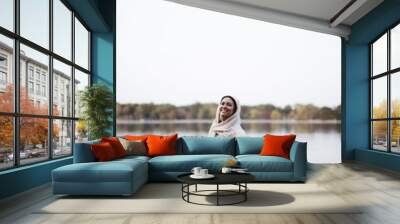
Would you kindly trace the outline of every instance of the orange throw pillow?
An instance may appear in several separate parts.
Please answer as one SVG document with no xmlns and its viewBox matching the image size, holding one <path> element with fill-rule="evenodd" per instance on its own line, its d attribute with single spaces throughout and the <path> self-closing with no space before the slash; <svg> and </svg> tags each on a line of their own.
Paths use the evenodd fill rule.
<svg viewBox="0 0 400 224">
<path fill-rule="evenodd" d="M 132 141 L 138 141 L 138 140 L 142 141 L 146 141 L 147 137 L 148 137 L 147 135 L 139 136 L 130 135 L 126 135 L 123 137 L 127 140 Z"/>
<path fill-rule="evenodd" d="M 265 156 L 278 156 L 283 157 L 287 159 L 290 159 L 290 149 L 294 141 L 295 141 L 296 135 L 291 135 L 277 136 L 266 134 L 264 137 L 264 142 L 263 147 L 261 150 L 260 155 Z"/>
<path fill-rule="evenodd" d="M 108 142 L 112 147 L 114 151 L 117 158 L 125 157 L 126 155 L 126 151 L 121 143 L 117 137 L 103 137 L 101 140 L 102 144 L 104 142 Z"/>
<path fill-rule="evenodd" d="M 113 148 L 111 144 L 107 142 L 102 142 L 104 143 L 97 144 L 93 144 L 91 145 L 91 149 L 97 161 L 101 161 L 99 162 L 105 161 L 109 161 L 117 158 L 117 157 Z"/>
<path fill-rule="evenodd" d="M 176 146 L 177 134 L 170 136 L 162 136 L 152 135 L 148 136 L 146 141 L 148 149 L 148 156 L 155 157 L 153 156 L 170 155 L 175 155 L 176 153 Z"/>
</svg>

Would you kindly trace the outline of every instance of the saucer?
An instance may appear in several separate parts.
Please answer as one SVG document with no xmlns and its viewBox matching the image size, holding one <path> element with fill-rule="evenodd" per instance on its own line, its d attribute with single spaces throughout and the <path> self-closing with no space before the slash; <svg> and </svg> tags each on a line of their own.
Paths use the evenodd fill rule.
<svg viewBox="0 0 400 224">
<path fill-rule="evenodd" d="M 203 175 L 196 175 L 192 174 L 191 176 L 190 174 L 190 178 L 197 179 L 210 179 L 215 177 L 215 176 L 211 174 Z"/>
</svg>

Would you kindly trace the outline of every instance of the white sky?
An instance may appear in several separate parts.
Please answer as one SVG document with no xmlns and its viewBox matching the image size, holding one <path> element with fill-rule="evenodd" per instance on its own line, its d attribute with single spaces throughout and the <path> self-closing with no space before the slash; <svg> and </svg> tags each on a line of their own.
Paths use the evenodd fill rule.
<svg viewBox="0 0 400 224">
<path fill-rule="evenodd" d="M 341 42 L 339 37 L 264 22 L 186 6 L 162 0 L 117 0 L 117 101 L 121 103 L 131 102 L 136 103 L 170 103 L 178 105 L 190 104 L 196 102 L 218 102 L 223 95 L 234 95 L 244 104 L 249 105 L 271 103 L 280 106 L 299 103 L 312 103 L 319 106 L 335 106 L 340 104 L 341 66 Z"/>
</svg>

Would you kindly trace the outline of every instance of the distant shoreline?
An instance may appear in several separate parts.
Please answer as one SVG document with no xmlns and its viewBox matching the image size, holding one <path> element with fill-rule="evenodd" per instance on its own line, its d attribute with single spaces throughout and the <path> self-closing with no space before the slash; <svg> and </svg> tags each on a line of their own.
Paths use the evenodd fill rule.
<svg viewBox="0 0 400 224">
<path fill-rule="evenodd" d="M 211 124 L 213 120 L 203 119 L 185 119 L 163 120 L 146 120 L 148 119 L 135 120 L 117 119 L 117 125 L 122 124 L 120 125 L 135 124 L 190 124 L 194 123 L 199 124 Z M 341 124 L 341 120 L 282 120 L 260 119 L 245 119 L 241 121 L 244 124 L 300 124 Z"/>
</svg>

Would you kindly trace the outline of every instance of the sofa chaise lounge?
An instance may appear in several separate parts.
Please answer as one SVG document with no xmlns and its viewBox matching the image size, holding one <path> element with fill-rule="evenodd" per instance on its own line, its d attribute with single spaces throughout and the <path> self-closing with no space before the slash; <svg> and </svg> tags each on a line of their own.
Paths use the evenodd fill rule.
<svg viewBox="0 0 400 224">
<path fill-rule="evenodd" d="M 274 156 L 259 156 L 260 151 L 263 146 L 263 137 L 239 137 L 235 138 L 223 137 L 214 138 L 210 137 L 194 137 L 186 136 L 178 138 L 176 145 L 176 155 L 159 156 L 155 157 L 139 156 L 127 156 L 121 159 L 104 162 L 97 162 L 91 150 L 91 144 L 99 143 L 99 141 L 93 141 L 75 144 L 75 149 L 72 164 L 60 167 L 52 171 L 52 185 L 54 194 L 81 195 L 132 195 L 142 186 L 149 181 L 153 182 L 176 181 L 176 177 L 181 174 L 190 172 L 193 167 L 199 166 L 208 169 L 212 172 L 217 172 L 226 165 L 228 160 L 236 160 L 241 168 L 247 168 L 250 173 L 254 175 L 257 182 L 305 182 L 307 165 L 307 144 L 295 141 L 290 149 L 290 159 Z"/>
</svg>

